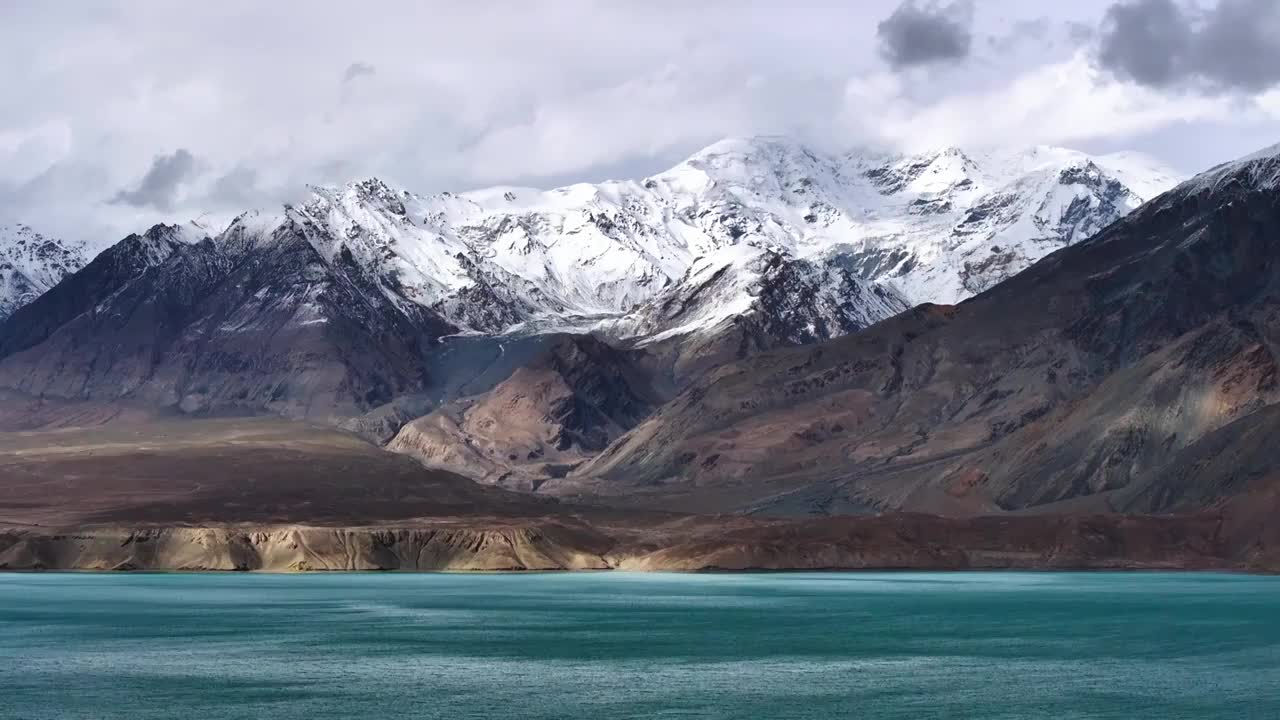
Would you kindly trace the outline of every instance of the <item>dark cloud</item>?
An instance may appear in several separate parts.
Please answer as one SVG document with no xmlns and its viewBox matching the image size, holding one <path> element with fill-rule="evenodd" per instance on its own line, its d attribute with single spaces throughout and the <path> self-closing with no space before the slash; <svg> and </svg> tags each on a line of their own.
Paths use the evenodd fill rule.
<svg viewBox="0 0 1280 720">
<path fill-rule="evenodd" d="M 1225 87 L 1257 92 L 1268 88 L 1280 82 L 1280 3 L 1275 0 L 1223 0 L 1210 14 L 1197 36 L 1195 64 L 1198 71 L 1211 81 Z"/>
<path fill-rule="evenodd" d="M 881 56 L 895 69 L 952 60 L 962 60 L 969 55 L 972 42 L 972 3 L 962 0 L 945 5 L 935 2 L 919 2 L 915 0 L 906 0 L 887 18 L 877 25 Z"/>
<path fill-rule="evenodd" d="M 1275 0 L 1222 0 L 1212 8 L 1202 11 L 1167 0 L 1127 0 L 1113 4 L 1107 11 L 1100 32 L 1097 60 L 1099 66 L 1118 77 L 1155 88 L 1194 87 L 1217 92 L 1259 92 L 1280 83 L 1280 3 Z"/>
<path fill-rule="evenodd" d="M 121 190 L 109 201 L 115 204 L 124 204 L 141 208 L 148 207 L 167 212 L 171 210 L 177 197 L 180 186 L 196 174 L 196 159 L 189 151 L 180 148 L 168 156 L 163 154 L 155 156 L 151 167 L 134 190 Z"/>
<path fill-rule="evenodd" d="M 343 74 L 343 83 L 348 83 L 362 76 L 370 76 L 376 74 L 376 69 L 373 65 L 361 62 L 354 62 L 346 68 Z"/>
<path fill-rule="evenodd" d="M 1111 5 L 1104 18 L 1098 56 L 1100 65 L 1118 75 L 1145 85 L 1166 86 L 1175 83 L 1182 74 L 1184 64 L 1193 40 L 1189 17 L 1171 0 L 1134 0 Z"/>
</svg>

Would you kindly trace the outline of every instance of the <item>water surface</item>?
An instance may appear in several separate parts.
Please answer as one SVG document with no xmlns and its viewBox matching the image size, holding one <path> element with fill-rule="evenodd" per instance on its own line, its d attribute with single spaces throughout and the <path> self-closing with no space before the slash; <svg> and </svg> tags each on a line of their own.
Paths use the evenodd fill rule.
<svg viewBox="0 0 1280 720">
<path fill-rule="evenodd" d="M 141 718 L 591 718 L 1054 718 L 1280 718 L 1280 578 L 1206 574 L 870 573 L 679 575 L 602 573 L 507 575 L 415 574 L 0 574 L 0 717 L 37 720 Z"/>
</svg>

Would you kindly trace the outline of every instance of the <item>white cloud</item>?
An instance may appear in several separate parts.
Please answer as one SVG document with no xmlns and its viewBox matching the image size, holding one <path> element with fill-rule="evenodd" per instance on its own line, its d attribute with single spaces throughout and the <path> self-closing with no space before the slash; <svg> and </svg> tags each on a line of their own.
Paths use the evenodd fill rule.
<svg viewBox="0 0 1280 720">
<path fill-rule="evenodd" d="M 71 153 L 72 137 L 71 130 L 65 123 L 54 120 L 50 120 L 33 127 L 0 129 L 0 187 L 5 184 L 18 185 L 29 182 L 52 165 L 66 158 Z"/>
<path fill-rule="evenodd" d="M 849 84 L 846 95 L 849 115 L 875 107 L 883 114 L 874 127 L 883 142 L 912 149 L 951 145 L 967 146 L 982 145 L 1080 144 L 1102 139 L 1131 137 L 1176 123 L 1224 121 L 1246 109 L 1235 103 L 1195 94 L 1169 94 L 1114 82 L 1097 70 L 1083 50 L 1067 60 L 1032 68 L 1010 78 L 1006 84 L 978 92 L 953 94 L 922 104 L 907 99 L 884 77 L 872 83 L 862 80 Z M 1260 106 L 1250 110 L 1260 113 L 1268 112 Z"/>
<path fill-rule="evenodd" d="M 880 56 L 876 28 L 901 4 L 896 0 L 851 3 L 735 1 L 628 3 L 581 0 L 541 3 L 414 3 L 365 6 L 332 0 L 305 3 L 150 3 L 106 0 L 97 4 L 0 3 L 0 204 L 0 221 L 24 220 L 46 230 L 106 243 L 152 222 L 232 212 L 301 197 L 307 183 L 339 183 L 371 174 L 422 192 L 504 182 L 550 184 L 652 173 L 724 135 L 790 133 L 833 148 L 858 144 L 1133 143 L 1183 162 L 1187 123 L 1215 123 L 1261 135 L 1276 120 L 1274 101 L 1241 107 L 1226 100 L 1156 93 L 1097 77 L 1079 55 L 1083 25 L 1096 26 L 1109 2 L 1086 0 L 1071 7 L 1007 0 L 973 3 L 972 50 L 963 64 L 936 63 L 891 70 Z M 199 172 L 188 173 L 168 212 L 153 204 L 137 207 L 108 200 L 140 187 L 155 158 L 181 148 L 200 161 Z M 1233 153 L 1238 132 L 1196 140 L 1206 155 Z M 1034 27 L 1035 41 L 1017 41 Z"/>
</svg>

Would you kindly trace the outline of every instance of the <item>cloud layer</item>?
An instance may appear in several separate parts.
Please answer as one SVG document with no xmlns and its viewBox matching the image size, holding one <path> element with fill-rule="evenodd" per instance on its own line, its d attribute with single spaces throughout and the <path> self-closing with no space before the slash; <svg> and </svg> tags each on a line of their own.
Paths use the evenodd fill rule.
<svg viewBox="0 0 1280 720">
<path fill-rule="evenodd" d="M 1058 142 L 1087 150 L 1140 149 L 1190 171 L 1276 141 L 1280 104 L 1269 63 L 1279 31 L 1268 31 L 1276 4 L 1265 0 L 1230 0 L 1198 9 L 1156 2 L 1029 3 L 1022 0 L 869 0 L 853 3 L 710 0 L 698 3 L 522 2 L 374 4 L 370 9 L 339 0 L 181 4 L 103 0 L 92 5 L 0 2 L 0 221 L 23 220 L 52 233 L 105 243 L 154 222 L 205 216 L 215 219 L 303 198 L 308 184 L 338 184 L 372 174 L 421 193 L 502 183 L 550 185 L 652 174 L 725 136 L 782 132 L 830 150 L 866 145 L 907 150 L 958 142 L 970 147 Z"/>
</svg>

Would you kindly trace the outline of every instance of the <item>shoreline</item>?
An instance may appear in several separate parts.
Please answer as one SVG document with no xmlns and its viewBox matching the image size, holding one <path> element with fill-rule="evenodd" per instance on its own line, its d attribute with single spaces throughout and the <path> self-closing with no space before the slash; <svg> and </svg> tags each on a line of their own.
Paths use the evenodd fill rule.
<svg viewBox="0 0 1280 720">
<path fill-rule="evenodd" d="M 985 516 L 966 518 L 903 514 L 793 520 L 693 516 L 665 522 L 606 521 L 579 516 L 552 516 L 537 518 L 442 518 L 360 525 L 313 525 L 302 523 L 117 524 L 73 527 L 0 527 L 0 572 L 249 572 L 254 573 L 403 572 L 529 573 L 534 572 L 611 572 L 748 573 L 892 571 L 1200 571 L 1275 575 L 1280 565 L 1252 544 L 1237 547 L 1218 516 Z"/>
<path fill-rule="evenodd" d="M 764 568 L 673 570 L 634 570 L 615 568 L 572 570 L 568 569 L 501 569 L 487 570 L 441 569 L 412 570 L 398 569 L 342 570 L 238 570 L 166 568 L 143 569 L 31 568 L 0 568 L 0 575 L 91 575 L 96 576 L 135 575 L 285 576 L 312 576 L 441 575 L 494 576 L 623 574 L 652 576 L 663 575 L 694 576 L 735 575 L 844 574 L 936 573 L 941 574 L 973 573 L 1066 574 L 1114 573 L 1119 574 L 1199 574 L 1259 577 L 1280 576 L 1280 571 L 1226 567 L 1097 566 L 1093 567 L 1031 567 L 1005 566 L 938 568 L 893 567 L 868 567 L 853 568 L 834 567 L 822 568 Z"/>
</svg>

